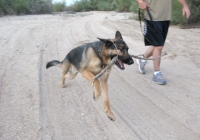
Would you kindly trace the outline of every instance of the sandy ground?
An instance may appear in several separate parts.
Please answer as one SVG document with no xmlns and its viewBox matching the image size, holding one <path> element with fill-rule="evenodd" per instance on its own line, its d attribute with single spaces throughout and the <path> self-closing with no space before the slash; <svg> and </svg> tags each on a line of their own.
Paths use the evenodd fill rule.
<svg viewBox="0 0 200 140">
<path fill-rule="evenodd" d="M 17 16 L 1 17 L 0 20 L 0 140 L 200 140 L 200 44 L 199 40 L 200 34 L 200 29 L 181 29 L 171 26 L 164 50 L 169 54 L 162 58 L 162 72 L 168 83 L 164 86 L 157 85 L 151 80 L 153 71 L 152 61 L 148 62 L 145 75 L 140 74 L 136 64 L 129 66 L 123 71 L 114 66 L 109 79 L 109 92 L 111 107 L 117 120 L 113 122 L 108 119 L 103 108 L 103 103 L 101 98 L 97 101 L 93 101 L 93 88 L 89 86 L 89 82 L 83 78 L 80 74 L 72 81 L 66 80 L 67 88 L 60 88 L 59 84 L 61 76 L 61 70 L 57 67 L 46 70 L 45 66 L 47 62 L 55 59 L 62 60 L 71 49 L 79 45 L 93 41 L 97 41 L 97 37 L 104 38 L 114 38 L 114 34 L 118 29 L 123 35 L 123 37 L 130 49 L 130 53 L 135 55 L 143 53 L 147 49 L 143 44 L 143 38 L 138 21 L 130 19 L 133 15 L 129 13 L 103 12 L 88 12 L 88 13 L 49 15 Z"/>
</svg>

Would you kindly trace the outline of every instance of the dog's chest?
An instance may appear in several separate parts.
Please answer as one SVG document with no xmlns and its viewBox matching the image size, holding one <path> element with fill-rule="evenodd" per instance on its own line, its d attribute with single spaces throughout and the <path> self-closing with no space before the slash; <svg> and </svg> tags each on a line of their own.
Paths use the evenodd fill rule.
<svg viewBox="0 0 200 140">
<path fill-rule="evenodd" d="M 89 67 L 88 67 L 91 72 L 95 74 L 98 74 L 103 68 L 104 67 L 102 62 L 97 56 L 96 58 L 92 58 L 89 64 Z"/>
</svg>

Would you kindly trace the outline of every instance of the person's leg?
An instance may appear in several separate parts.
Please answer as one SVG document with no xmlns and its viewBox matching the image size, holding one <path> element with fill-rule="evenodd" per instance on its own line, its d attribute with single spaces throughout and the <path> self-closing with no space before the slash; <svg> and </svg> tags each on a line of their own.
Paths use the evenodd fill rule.
<svg viewBox="0 0 200 140">
<path fill-rule="evenodd" d="M 153 56 L 153 58 L 156 58 L 160 56 L 162 52 L 162 48 L 164 47 L 160 46 L 155 46 L 157 47 L 153 46 L 150 46 L 147 50 L 143 57 L 145 58 L 149 58 L 149 57 Z M 156 59 L 153 61 L 154 71 L 160 71 L 160 65 L 161 59 L 159 58 L 160 59 Z"/>
<path fill-rule="evenodd" d="M 145 58 L 149 58 L 149 57 L 153 56 L 153 58 L 156 58 L 160 56 L 162 52 L 162 48 L 164 47 L 160 46 L 150 46 L 147 50 L 143 57 Z M 161 59 L 157 59 L 153 61 L 154 69 L 154 71 L 159 71 L 160 69 L 160 65 Z"/>
<path fill-rule="evenodd" d="M 164 45 L 168 30 L 169 24 L 171 22 L 167 21 L 162 22 L 158 21 L 153 22 L 151 21 L 146 21 L 148 22 L 152 22 L 157 27 L 156 32 L 152 31 L 151 28 L 148 27 L 150 26 L 146 26 L 144 42 L 145 42 L 145 46 L 147 46 L 151 45 L 147 50 L 143 57 L 145 58 L 149 58 L 149 57 L 153 56 L 153 58 L 156 58 L 160 56 L 162 52 L 162 50 Z M 153 60 L 154 71 L 153 80 L 154 81 L 159 84 L 166 84 L 166 80 L 162 77 L 161 71 L 160 73 L 160 68 L 161 58 L 158 58 L 160 59 Z M 146 72 L 145 70 L 146 60 L 138 59 L 136 59 L 140 73 L 145 74 Z"/>
<path fill-rule="evenodd" d="M 140 73 L 145 74 L 146 72 L 144 68 L 146 64 L 146 60 L 138 59 L 136 59 L 137 65 L 138 63 L 138 68 Z M 152 56 L 153 55 L 154 47 L 155 46 L 150 46 L 147 50 L 143 56 L 143 58 L 148 58 Z"/>
<path fill-rule="evenodd" d="M 162 77 L 162 72 L 161 74 L 160 68 L 161 58 L 153 60 L 154 70 L 153 78 L 152 78 L 154 82 L 155 82 L 160 85 L 164 85 L 166 84 L 166 80 Z M 154 49 L 153 54 L 153 58 L 156 58 L 161 55 L 162 51 L 162 48 L 164 47 L 160 46 L 156 46 Z"/>
<path fill-rule="evenodd" d="M 145 53 L 143 57 L 146 58 L 148 58 L 152 56 L 154 51 L 154 46 L 150 46 Z"/>
<path fill-rule="evenodd" d="M 162 52 L 162 48 L 164 47 L 161 46 L 156 46 L 155 48 L 154 46 L 153 54 L 153 58 L 156 58 L 160 56 Z M 160 65 L 161 59 L 160 58 L 158 59 L 153 60 L 154 70 L 155 71 L 160 71 Z"/>
<path fill-rule="evenodd" d="M 158 84 L 162 85 L 166 84 L 166 81 L 162 76 L 160 69 L 161 58 L 159 58 L 154 60 L 153 59 L 153 63 L 154 71 L 153 78 L 152 78 L 154 82 L 156 82 Z M 163 46 L 150 46 L 147 50 L 143 57 L 145 58 L 149 58 L 149 57 L 153 56 L 153 58 L 156 58 L 160 56 L 162 52 Z M 145 72 L 146 72 L 144 68 L 146 64 L 146 60 L 137 59 L 136 61 L 137 61 L 139 68 L 140 73 L 145 74 Z"/>
</svg>

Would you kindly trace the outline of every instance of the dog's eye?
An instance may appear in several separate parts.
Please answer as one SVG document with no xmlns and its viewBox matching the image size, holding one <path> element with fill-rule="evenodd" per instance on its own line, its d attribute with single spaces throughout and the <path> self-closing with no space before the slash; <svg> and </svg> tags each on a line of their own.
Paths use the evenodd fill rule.
<svg viewBox="0 0 200 140">
<path fill-rule="evenodd" d="M 125 49 L 120 50 L 123 54 L 125 51 Z"/>
</svg>

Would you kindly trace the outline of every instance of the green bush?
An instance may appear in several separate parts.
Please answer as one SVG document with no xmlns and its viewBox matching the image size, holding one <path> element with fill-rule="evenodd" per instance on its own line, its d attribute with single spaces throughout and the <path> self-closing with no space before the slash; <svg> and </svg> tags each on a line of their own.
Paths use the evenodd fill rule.
<svg viewBox="0 0 200 140">
<path fill-rule="evenodd" d="M 104 0 L 101 1 L 97 0 L 83 0 L 81 1 L 76 1 L 73 5 L 69 7 L 70 9 L 70 10 L 78 12 L 81 11 L 97 11 L 95 10 L 100 11 L 110 11 L 114 9 L 114 5 L 112 1 L 113 0 L 106 0 L 108 1 Z"/>
<path fill-rule="evenodd" d="M 190 21 L 189 19 L 188 23 L 193 23 L 200 22 L 200 0 L 190 0 L 189 6 L 190 6 L 191 14 Z"/>
<path fill-rule="evenodd" d="M 116 11 L 122 12 L 126 12 L 130 10 L 131 2 L 132 4 L 133 0 L 115 0 L 116 2 Z"/>
<path fill-rule="evenodd" d="M 52 11 L 52 0 L 0 0 L 0 11 L 4 13 L 5 14 L 18 14 L 22 13 L 26 14 L 30 14 L 47 13 L 51 13 Z"/>
<path fill-rule="evenodd" d="M 12 2 L 11 5 L 12 9 L 14 10 L 16 14 L 25 13 L 28 11 L 28 6 L 29 8 L 28 3 L 28 2 L 24 0 L 16 0 Z"/>
<path fill-rule="evenodd" d="M 54 12 L 60 12 L 64 10 L 65 8 L 66 7 L 64 2 L 58 2 L 53 4 L 53 8 Z"/>
<path fill-rule="evenodd" d="M 112 11 L 114 8 L 114 4 L 113 4 L 108 1 L 103 1 L 100 3 L 98 3 L 97 8 L 98 10 L 103 11 Z"/>
<path fill-rule="evenodd" d="M 70 7 L 70 10 L 77 12 L 84 11 L 90 11 L 90 6 L 88 2 L 84 0 L 82 1 L 78 1 Z"/>
<path fill-rule="evenodd" d="M 132 2 L 130 6 L 129 11 L 134 12 L 138 12 L 138 3 L 134 2 Z"/>
<path fill-rule="evenodd" d="M 177 1 L 179 0 L 173 0 L 172 3 L 172 16 L 171 23 L 174 24 L 186 24 L 187 22 L 187 18 L 186 20 L 185 16 L 182 16 L 182 5 Z"/>
<path fill-rule="evenodd" d="M 179 24 L 183 25 L 195 23 L 200 22 L 200 0 L 192 0 L 188 1 L 188 4 L 190 8 L 191 14 L 190 18 L 188 21 L 185 16 L 182 15 L 182 5 L 180 5 L 180 3 L 176 0 L 174 1 L 173 2 L 172 18 L 171 23 L 174 24 Z"/>
</svg>

